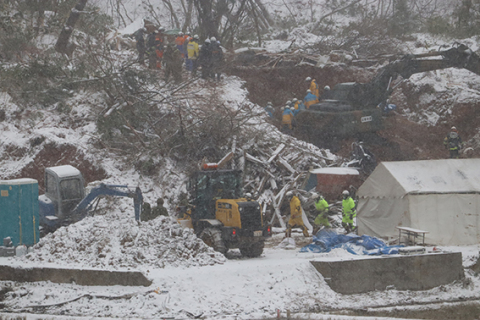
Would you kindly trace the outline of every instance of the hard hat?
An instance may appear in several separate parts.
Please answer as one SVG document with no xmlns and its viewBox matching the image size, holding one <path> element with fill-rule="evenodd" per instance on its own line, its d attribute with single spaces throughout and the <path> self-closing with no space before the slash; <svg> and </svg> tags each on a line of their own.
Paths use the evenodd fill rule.
<svg viewBox="0 0 480 320">
<path fill-rule="evenodd" d="M 309 89 L 305 92 L 310 93 L 311 93 L 311 90 Z"/>
<path fill-rule="evenodd" d="M 452 125 L 451 130 L 457 130 L 455 126 L 453 126 Z"/>
<path fill-rule="evenodd" d="M 330 90 L 330 88 L 327 84 L 324 88 L 324 90 Z"/>
<path fill-rule="evenodd" d="M 183 36 L 185 34 L 183 32 L 179 32 L 179 36 Z"/>
<path fill-rule="evenodd" d="M 294 195 L 293 191 L 288 191 L 286 194 L 287 197 L 292 197 Z"/>
<path fill-rule="evenodd" d="M 341 193 L 345 196 L 345 195 L 348 196 L 349 196 L 349 191 L 347 190 L 345 190 Z"/>
<path fill-rule="evenodd" d="M 305 81 L 310 81 L 313 79 L 310 77 L 306 77 Z"/>
<path fill-rule="evenodd" d="M 268 101 L 270 102 L 267 102 L 267 105 L 272 105 L 272 102 Z"/>
<path fill-rule="evenodd" d="M 248 198 L 252 198 L 252 194 L 250 193 L 245 193 L 245 197 Z"/>
<path fill-rule="evenodd" d="M 207 42 L 207 44 L 211 42 L 210 39 L 207 38 L 205 41 L 206 44 Z"/>
<path fill-rule="evenodd" d="M 293 102 L 297 102 L 299 100 L 297 98 L 293 98 L 292 101 Z"/>
<path fill-rule="evenodd" d="M 288 105 L 289 105 L 293 102 L 290 100 L 289 100 L 285 103 Z"/>
<path fill-rule="evenodd" d="M 198 40 L 199 38 L 199 37 L 196 33 L 193 37 L 193 39 L 194 39 Z"/>
<path fill-rule="evenodd" d="M 210 39 L 211 42 L 213 42 L 217 41 L 215 37 L 212 36 Z"/>
<path fill-rule="evenodd" d="M 317 193 L 313 193 L 311 197 L 311 198 L 315 200 L 320 198 L 320 195 Z"/>
<path fill-rule="evenodd" d="M 165 31 L 165 28 L 164 27 L 160 27 L 159 26 L 158 31 L 161 32 Z"/>
<path fill-rule="evenodd" d="M 288 105 L 287 104 L 284 108 L 284 110 L 288 110 L 286 109 L 290 110 L 290 106 Z"/>
</svg>

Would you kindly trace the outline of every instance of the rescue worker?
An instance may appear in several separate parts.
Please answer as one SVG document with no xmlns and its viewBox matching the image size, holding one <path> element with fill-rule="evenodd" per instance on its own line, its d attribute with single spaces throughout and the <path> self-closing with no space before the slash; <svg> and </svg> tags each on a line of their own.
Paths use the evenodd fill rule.
<svg viewBox="0 0 480 320">
<path fill-rule="evenodd" d="M 304 224 L 302 217 L 302 210 L 301 203 L 298 197 L 294 195 L 293 191 L 288 191 L 286 195 L 290 202 L 290 217 L 287 228 L 286 233 L 286 237 L 291 237 L 292 228 L 297 226 L 301 228 L 305 237 L 309 237 L 308 231 Z"/>
<path fill-rule="evenodd" d="M 315 95 L 317 97 L 319 97 L 319 87 L 317 83 L 316 84 L 316 80 L 311 78 L 312 77 L 308 77 L 304 80 L 308 83 L 309 83 L 309 90 L 311 90 L 311 93 Z"/>
<path fill-rule="evenodd" d="M 191 71 L 194 76 L 196 75 L 196 71 L 198 67 L 199 47 L 199 43 L 198 45 L 199 36 L 194 34 L 193 39 L 189 40 L 189 41 L 187 45 L 187 60 L 186 62 L 187 70 Z"/>
<path fill-rule="evenodd" d="M 332 93 L 329 86 L 327 84 L 324 88 L 322 96 L 318 99 L 321 100 L 331 99 L 332 97 Z"/>
<path fill-rule="evenodd" d="M 146 49 L 144 35 L 147 29 L 143 28 L 139 28 L 134 34 L 134 35 L 136 42 L 136 48 L 138 52 L 138 57 L 137 61 L 142 65 L 145 65 L 145 55 Z"/>
<path fill-rule="evenodd" d="M 170 74 L 172 74 L 175 82 L 178 83 L 182 81 L 181 71 L 182 69 L 182 62 L 183 62 L 182 58 L 181 53 L 176 46 L 175 43 L 169 43 L 165 51 L 163 56 L 165 64 L 165 82 L 168 82 Z"/>
<path fill-rule="evenodd" d="M 462 141 L 455 126 L 454 125 L 451 129 L 451 130 L 444 139 L 444 144 L 445 148 L 448 148 L 450 154 L 450 158 L 459 158 L 459 150 L 461 149 L 462 145 Z"/>
<path fill-rule="evenodd" d="M 264 109 L 269 117 L 269 118 L 273 118 L 274 109 L 272 103 L 273 102 L 267 102 L 267 104 L 265 108 Z"/>
<path fill-rule="evenodd" d="M 143 202 L 140 216 L 140 220 L 142 221 L 146 221 L 151 220 L 151 205 L 147 202 Z"/>
<path fill-rule="evenodd" d="M 350 194 L 348 190 L 344 190 L 342 193 L 343 197 L 342 204 L 342 225 L 345 229 L 348 234 L 356 229 L 354 225 L 354 220 L 353 220 L 356 216 L 355 204 L 354 200 L 350 197 Z"/>
<path fill-rule="evenodd" d="M 212 68 L 211 73 L 212 77 L 218 81 L 222 80 L 221 79 L 221 71 L 223 67 L 224 59 L 222 48 L 221 48 L 219 43 L 216 39 L 215 37 L 211 37 L 210 42 L 211 40 L 211 46 L 212 64 Z"/>
<path fill-rule="evenodd" d="M 302 101 L 297 99 L 298 98 L 295 98 L 292 100 L 293 108 L 292 112 L 293 111 L 295 117 L 301 111 L 306 109 L 305 106 Z"/>
<path fill-rule="evenodd" d="M 286 105 L 283 112 L 282 117 L 282 132 L 287 134 L 291 134 L 292 132 L 293 127 L 292 123 L 294 116 L 293 112 L 291 111 L 289 106 L 287 105 Z"/>
<path fill-rule="evenodd" d="M 175 43 L 177 48 L 181 54 L 182 59 L 183 59 L 185 55 L 184 48 L 184 43 L 186 39 L 184 36 L 183 32 L 179 32 L 179 33 L 175 39 Z"/>
<path fill-rule="evenodd" d="M 314 234 L 315 234 L 320 230 L 322 226 L 326 228 L 330 228 L 331 227 L 328 219 L 328 215 L 327 214 L 329 209 L 329 205 L 322 195 L 316 194 L 314 198 L 316 211 L 318 214 L 315 219 L 314 222 Z"/>
<path fill-rule="evenodd" d="M 156 69 L 161 69 L 164 50 L 164 48 L 165 38 L 163 33 L 165 30 L 165 28 L 159 28 L 157 34 L 156 32 L 155 40 L 155 44 L 157 59 Z"/>
<path fill-rule="evenodd" d="M 156 32 L 154 29 L 147 37 L 146 50 L 147 56 L 148 54 L 149 65 L 149 69 L 155 69 L 157 64 L 156 43 L 155 39 L 156 37 Z"/>
<path fill-rule="evenodd" d="M 306 109 L 309 109 L 311 105 L 318 103 L 319 101 L 317 97 L 317 96 L 314 95 L 310 89 L 309 90 L 308 88 L 307 93 L 303 101 L 304 105 L 305 105 Z"/>
<path fill-rule="evenodd" d="M 158 198 L 156 202 L 157 202 L 157 206 L 153 208 L 151 212 L 152 219 L 154 219 L 159 216 L 168 216 L 168 212 L 166 208 L 163 206 L 164 202 L 165 201 L 161 198 Z"/>
<path fill-rule="evenodd" d="M 210 39 L 206 39 L 200 50 L 199 57 L 199 64 L 201 65 L 202 69 L 201 78 L 205 79 L 209 78 L 211 76 L 212 64 L 212 50 L 211 41 Z"/>
</svg>

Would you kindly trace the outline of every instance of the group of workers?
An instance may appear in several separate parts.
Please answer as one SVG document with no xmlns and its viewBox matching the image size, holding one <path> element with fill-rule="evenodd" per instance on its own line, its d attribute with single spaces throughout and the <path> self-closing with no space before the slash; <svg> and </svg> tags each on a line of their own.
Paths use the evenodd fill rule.
<svg viewBox="0 0 480 320">
<path fill-rule="evenodd" d="M 176 35 L 165 35 L 165 28 L 154 28 L 149 25 L 149 34 L 146 28 L 141 28 L 134 33 L 138 55 L 138 62 L 145 66 L 145 55 L 148 59 L 148 67 L 151 69 L 162 69 L 163 64 L 165 75 L 165 80 L 167 83 L 171 75 L 176 83 L 182 81 L 182 73 L 183 65 L 195 77 L 199 67 L 201 67 L 201 77 L 204 79 L 212 78 L 220 81 L 224 57 L 220 42 L 215 37 L 207 38 L 202 45 L 198 44 L 200 40 L 198 35 L 191 36 L 189 33 L 180 32 Z"/>
<path fill-rule="evenodd" d="M 324 99 L 328 98 L 330 92 L 330 88 L 328 85 L 324 87 L 323 93 L 320 98 L 319 87 L 315 79 L 310 78 L 312 77 L 307 77 L 305 80 L 308 86 L 305 97 L 301 100 L 294 98 L 291 100 L 287 101 L 282 114 L 282 132 L 289 134 L 291 134 L 295 126 L 295 116 L 303 110 L 309 109 L 313 105 L 319 102 L 320 99 Z M 274 110 L 272 103 L 268 102 L 265 110 L 270 117 L 273 118 Z"/>
<path fill-rule="evenodd" d="M 288 191 L 286 195 L 290 206 L 290 217 L 288 221 L 285 237 L 291 237 L 292 228 L 298 227 L 302 230 L 304 237 L 309 237 L 308 230 L 303 221 L 302 214 L 303 211 L 301 202 L 298 196 L 292 191 Z M 330 228 L 331 226 L 328 218 L 329 206 L 328 202 L 320 194 L 314 193 L 312 199 L 314 204 L 312 210 L 309 210 L 313 219 L 313 233 L 316 234 L 322 227 L 326 228 Z M 354 221 L 356 217 L 356 205 L 348 190 L 344 190 L 342 193 L 342 225 L 347 233 L 354 232 L 356 229 Z"/>
<path fill-rule="evenodd" d="M 140 216 L 140 220 L 143 221 L 149 221 L 154 219 L 158 217 L 159 216 L 167 216 L 169 215 L 167 210 L 164 206 L 164 201 L 162 198 L 158 198 L 156 202 L 157 204 L 158 205 L 152 208 L 151 209 L 151 205 L 147 202 L 143 202 L 142 206 L 142 210 Z"/>
</svg>

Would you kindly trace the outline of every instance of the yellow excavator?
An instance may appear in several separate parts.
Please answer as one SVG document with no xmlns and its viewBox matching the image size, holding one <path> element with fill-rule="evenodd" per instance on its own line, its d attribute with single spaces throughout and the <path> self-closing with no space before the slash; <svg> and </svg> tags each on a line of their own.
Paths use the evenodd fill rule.
<svg viewBox="0 0 480 320">
<path fill-rule="evenodd" d="M 206 164 L 203 169 L 194 173 L 190 178 L 188 187 L 191 199 L 191 205 L 188 210 L 185 206 L 180 210 L 184 217 L 178 220 L 181 225 L 193 228 L 197 236 L 215 250 L 224 254 L 230 249 L 239 248 L 243 256 L 250 257 L 258 257 L 263 253 L 265 239 L 271 236 L 271 226 L 264 222 L 260 204 L 249 197 L 243 196 L 242 170 L 222 170 L 213 165 Z"/>
</svg>

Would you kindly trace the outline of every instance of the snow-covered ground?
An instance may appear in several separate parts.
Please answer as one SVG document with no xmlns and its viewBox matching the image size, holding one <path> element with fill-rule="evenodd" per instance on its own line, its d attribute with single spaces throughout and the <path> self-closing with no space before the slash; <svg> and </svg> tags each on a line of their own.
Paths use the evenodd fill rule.
<svg viewBox="0 0 480 320">
<path fill-rule="evenodd" d="M 68 302 L 62 305 L 34 309 L 53 315 L 103 317 L 142 318 L 187 318 L 191 315 L 201 315 L 206 318 L 248 319 L 275 318 L 279 311 L 283 317 L 288 311 L 292 314 L 314 312 L 319 313 L 323 310 L 376 307 L 390 304 L 406 305 L 416 302 L 435 302 L 439 300 L 448 300 L 461 297 L 467 299 L 478 296 L 477 288 L 480 284 L 480 279 L 467 270 L 466 280 L 425 291 L 399 291 L 395 290 L 379 291 L 362 294 L 344 295 L 332 291 L 323 278 L 310 263 L 311 260 L 341 260 L 362 258 L 353 255 L 342 249 L 336 249 L 328 253 L 315 254 L 311 253 L 300 253 L 298 244 L 296 250 L 289 250 L 276 246 L 284 234 L 277 234 L 269 241 L 271 245 L 266 249 L 261 257 L 252 259 L 242 258 L 237 250 L 232 250 L 228 258 L 224 263 L 205 266 L 193 265 L 179 261 L 177 265 L 167 265 L 163 268 L 159 268 L 157 263 L 139 268 L 154 282 L 149 288 L 113 286 L 109 287 L 93 286 L 81 286 L 73 284 L 57 284 L 45 282 L 15 284 L 3 281 L 2 285 L 12 285 L 14 290 L 6 294 L 5 311 L 33 312 L 34 306 L 51 305 Z M 462 251 L 465 266 L 470 266 L 478 257 L 479 246 L 436 248 L 451 251 Z M 24 267 L 44 265 L 40 262 L 21 259 L 21 265 Z M 14 258 L 1 258 L 0 264 L 19 264 L 19 260 Z M 130 293 L 132 298 L 111 300 L 105 298 L 125 295 Z M 76 267 L 83 268 L 90 266 L 89 261 L 79 261 Z M 293 233 L 298 243 L 301 239 L 301 233 Z M 145 249 L 138 246 L 138 252 Z M 91 295 L 79 299 L 82 295 Z M 159 257 L 159 262 L 165 257 Z"/>
</svg>

